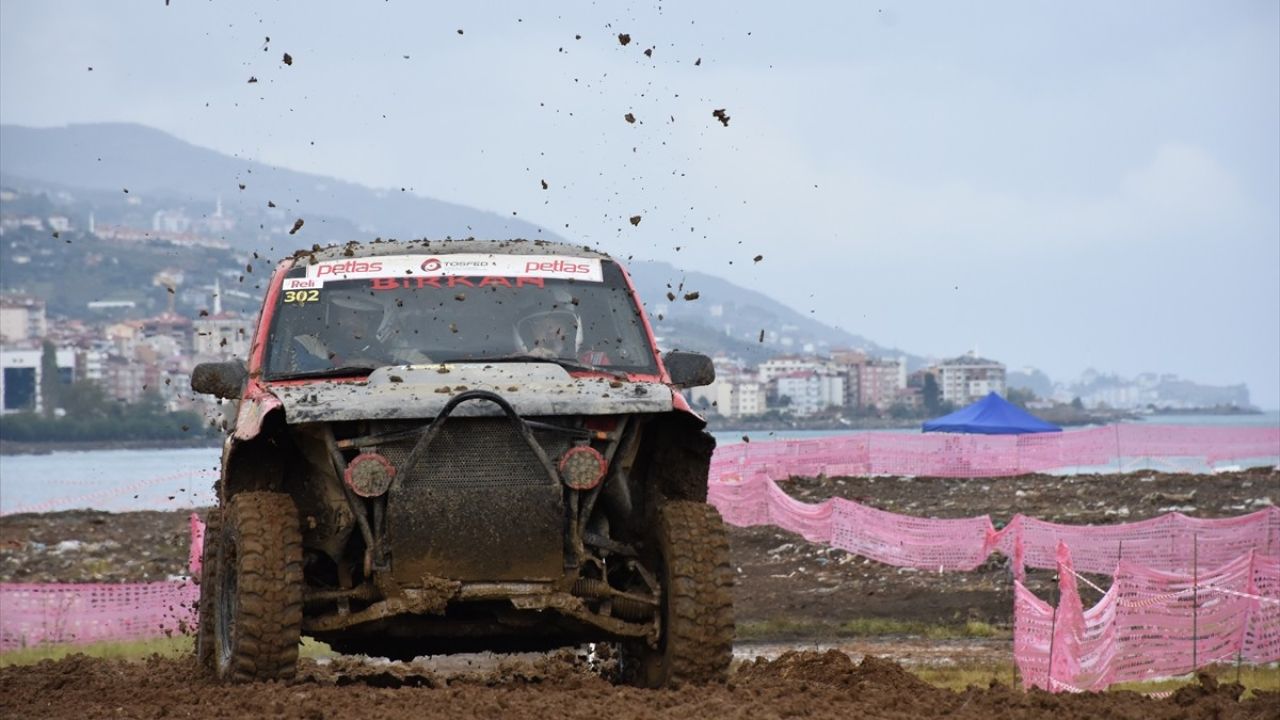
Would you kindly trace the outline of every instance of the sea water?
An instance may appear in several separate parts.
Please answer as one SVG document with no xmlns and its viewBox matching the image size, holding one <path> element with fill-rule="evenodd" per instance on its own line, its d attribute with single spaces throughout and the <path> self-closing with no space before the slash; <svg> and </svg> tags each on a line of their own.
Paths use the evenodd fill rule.
<svg viewBox="0 0 1280 720">
<path fill-rule="evenodd" d="M 216 499 L 212 488 L 218 472 L 220 448 L 210 447 L 189 449 L 58 451 L 42 455 L 0 455 L 0 515 L 22 512 L 44 512 L 86 508 L 112 511 L 184 509 L 212 505 Z M 1280 427 L 1280 411 L 1255 415 L 1213 415 L 1151 416 L 1148 423 L 1218 426 L 1261 426 Z M 865 432 L 919 432 L 913 429 L 890 430 L 720 431 L 714 433 L 720 445 L 740 443 L 745 434 L 753 442 L 788 439 L 816 438 Z M 1125 471 L 1137 470 L 1126 460 Z M 1115 471 L 1104 468 L 1094 471 Z"/>
<path fill-rule="evenodd" d="M 178 449 L 140 449 L 61 451 L 40 455 L 0 455 L 0 515 L 18 512 L 42 512 L 85 508 L 115 511 L 138 510 L 164 510 L 207 506 L 214 503 L 213 484 L 217 477 L 221 450 L 216 447 Z"/>
</svg>

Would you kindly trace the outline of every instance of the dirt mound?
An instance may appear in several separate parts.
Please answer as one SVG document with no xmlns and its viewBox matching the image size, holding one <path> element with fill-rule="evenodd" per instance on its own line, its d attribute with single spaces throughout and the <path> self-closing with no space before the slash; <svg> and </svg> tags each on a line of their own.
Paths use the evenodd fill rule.
<svg viewBox="0 0 1280 720">
<path fill-rule="evenodd" d="M 788 651 L 773 661 L 760 657 L 737 668 L 736 681 L 745 684 L 767 682 L 773 680 L 796 681 L 812 681 L 830 684 L 838 684 L 854 672 L 856 668 L 849 656 L 833 649 L 825 652 L 805 651 Z"/>
<path fill-rule="evenodd" d="M 779 683 L 811 683 L 852 690 L 874 687 L 881 691 L 900 692 L 926 692 L 935 689 L 890 660 L 867 656 L 857 665 L 847 654 L 835 649 L 830 649 L 824 652 L 810 651 L 788 651 L 772 661 L 760 657 L 739 667 L 734 680 L 739 684 L 747 686 Z"/>
<path fill-rule="evenodd" d="M 1197 675 L 1198 685 L 1189 685 L 1181 688 L 1173 694 L 1173 700 L 1180 705 L 1191 705 L 1203 698 L 1210 697 L 1220 697 L 1231 702 L 1237 701 L 1244 691 L 1244 687 L 1235 683 L 1221 683 L 1214 677 L 1205 673 L 1201 673 Z"/>
<path fill-rule="evenodd" d="M 265 717 L 306 719 L 357 717 L 372 719 L 486 717 L 525 718 L 564 717 L 653 718 L 743 718 L 782 717 L 895 719 L 943 716 L 976 720 L 1054 717 L 1059 720 L 1107 717 L 1159 720 L 1166 718 L 1275 718 L 1275 696 L 1236 701 L 1237 688 L 1205 682 L 1162 701 L 1127 692 L 1057 696 L 1037 691 L 1026 693 L 1000 685 L 957 693 L 922 684 L 893 663 L 871 657 L 856 665 L 839 652 L 791 652 L 773 661 L 760 660 L 744 665 L 728 685 L 689 687 L 676 691 L 649 691 L 613 686 L 591 673 L 580 657 L 567 653 L 485 669 L 478 667 L 474 676 L 450 676 L 443 658 L 401 663 L 344 658 L 326 664 L 304 661 L 296 680 L 226 686 L 213 683 L 197 670 L 194 659 L 174 660 L 155 657 L 137 663 L 80 656 L 0 669 L 0 716 L 62 718 Z"/>
</svg>

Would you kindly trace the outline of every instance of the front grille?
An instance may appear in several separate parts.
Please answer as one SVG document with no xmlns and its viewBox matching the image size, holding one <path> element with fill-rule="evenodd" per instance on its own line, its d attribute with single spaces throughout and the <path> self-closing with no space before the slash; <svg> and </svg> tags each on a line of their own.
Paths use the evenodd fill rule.
<svg viewBox="0 0 1280 720">
<path fill-rule="evenodd" d="M 402 466 L 417 440 L 406 440 L 382 446 L 380 450 L 403 474 L 400 481 L 406 485 L 422 485 L 441 488 L 495 487 L 528 487 L 553 483 L 536 456 L 522 437 L 505 418 L 450 418 L 444 425 L 412 469 L 404 472 Z M 535 431 L 534 436 L 553 463 L 570 446 L 567 437 L 556 433 Z"/>
<path fill-rule="evenodd" d="M 506 418 L 463 418 L 449 418 L 414 467 L 400 475 L 388 494 L 387 526 L 393 573 L 402 587 L 420 587 L 424 577 L 441 577 L 464 581 L 520 581 L 556 579 L 563 572 L 565 512 L 562 489 L 547 473 L 527 443 Z M 571 443 L 564 434 L 536 432 L 535 437 L 553 463 Z M 399 468 L 413 448 L 413 440 L 383 445 L 379 450 Z"/>
</svg>

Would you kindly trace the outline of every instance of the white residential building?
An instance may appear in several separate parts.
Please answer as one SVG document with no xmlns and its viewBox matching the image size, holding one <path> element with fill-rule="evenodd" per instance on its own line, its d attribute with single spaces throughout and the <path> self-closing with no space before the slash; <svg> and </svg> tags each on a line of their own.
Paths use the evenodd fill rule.
<svg viewBox="0 0 1280 720">
<path fill-rule="evenodd" d="M 45 303 L 41 299 L 18 295 L 0 296 L 0 342 L 7 345 L 20 344 L 32 341 L 37 342 L 45 337 L 47 330 Z"/>
<path fill-rule="evenodd" d="M 833 406 L 842 406 L 844 402 L 844 376 L 836 373 L 827 373 L 810 370 L 801 370 L 776 378 L 775 383 L 778 400 L 785 397 L 791 402 L 783 410 L 797 416 L 809 416 Z"/>
<path fill-rule="evenodd" d="M 767 411 L 766 392 L 766 385 L 757 381 L 746 381 L 737 385 L 734 400 L 735 404 L 734 409 L 737 413 L 735 417 L 760 415 Z"/>
<path fill-rule="evenodd" d="M 220 313 L 192 321 L 193 331 L 193 348 L 197 360 L 214 359 L 226 360 L 234 358 L 247 359 L 254 329 L 252 319 L 231 313 Z"/>
<path fill-rule="evenodd" d="M 816 371 L 820 368 L 820 363 L 814 359 L 791 355 L 786 355 L 773 358 L 759 365 L 758 372 L 760 382 L 768 384 L 782 376 L 797 372 Z"/>
<path fill-rule="evenodd" d="M 185 233 L 191 228 L 192 222 L 191 218 L 186 214 L 185 209 L 172 209 L 160 210 L 155 212 L 152 219 L 152 230 L 156 232 L 179 233 Z"/>
<path fill-rule="evenodd" d="M 992 392 L 1002 395 L 1006 394 L 1006 367 L 998 362 L 978 357 L 971 352 L 963 356 L 942 361 L 932 369 L 941 392 L 942 400 L 960 406 L 968 405 Z"/>
<path fill-rule="evenodd" d="M 765 387 L 754 374 L 729 372 L 719 375 L 711 385 L 690 389 L 690 400 L 695 408 L 705 408 L 725 417 L 734 418 L 761 414 L 766 411 Z"/>
</svg>

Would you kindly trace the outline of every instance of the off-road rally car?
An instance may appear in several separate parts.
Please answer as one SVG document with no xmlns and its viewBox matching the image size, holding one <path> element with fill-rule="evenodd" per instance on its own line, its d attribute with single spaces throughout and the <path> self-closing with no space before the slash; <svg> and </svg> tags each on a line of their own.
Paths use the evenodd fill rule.
<svg viewBox="0 0 1280 720">
<path fill-rule="evenodd" d="M 722 680 L 731 659 L 733 619 L 727 534 L 717 511 L 706 503 L 706 479 L 714 440 L 677 390 L 711 383 L 715 370 L 704 355 L 675 351 L 659 356 L 648 321 L 624 267 L 606 255 L 558 243 L 469 240 L 357 243 L 296 254 L 279 265 L 270 281 L 248 360 L 197 365 L 191 387 L 229 401 L 218 500 L 207 521 L 197 646 L 201 663 L 225 680 L 287 679 L 295 674 L 300 636 L 319 638 L 337 651 L 403 659 L 436 653 L 534 650 L 598 643 L 613 650 L 621 679 L 647 687 Z"/>
</svg>

